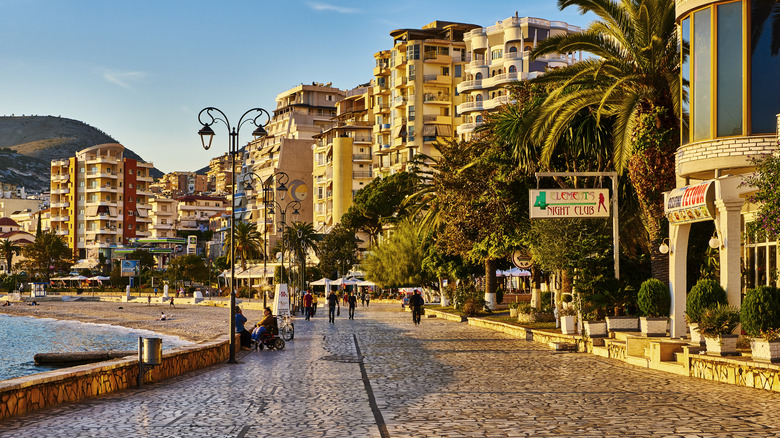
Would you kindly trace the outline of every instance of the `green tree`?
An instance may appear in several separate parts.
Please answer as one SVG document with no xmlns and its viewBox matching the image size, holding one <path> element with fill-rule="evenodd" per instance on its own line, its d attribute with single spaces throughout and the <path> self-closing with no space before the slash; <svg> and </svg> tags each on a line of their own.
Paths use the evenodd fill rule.
<svg viewBox="0 0 780 438">
<path fill-rule="evenodd" d="M 71 259 L 72 255 L 70 250 L 64 240 L 51 232 L 46 232 L 35 238 L 34 242 L 23 247 L 22 253 L 26 259 L 22 264 L 26 271 L 33 276 L 48 280 L 52 272 L 67 271 L 72 264 Z"/>
<path fill-rule="evenodd" d="M 385 239 L 378 245 L 372 248 L 371 252 L 362 261 L 361 266 L 369 280 L 373 281 L 385 287 L 418 286 L 429 282 L 430 279 L 424 277 L 425 271 L 421 268 L 424 257 L 423 248 L 414 223 L 408 220 L 404 220 L 398 224 L 389 238 Z"/>
<path fill-rule="evenodd" d="M 6 262 L 7 271 L 10 275 L 13 266 L 12 264 L 14 255 L 21 255 L 22 248 L 14 242 L 9 239 L 0 240 L 0 253 L 4 258 Z"/>
<path fill-rule="evenodd" d="M 138 260 L 141 269 L 150 269 L 156 267 L 156 262 L 154 257 L 152 253 L 147 250 L 141 249 L 136 249 L 127 256 L 127 260 Z"/>
<path fill-rule="evenodd" d="M 780 157 L 770 154 L 752 159 L 752 164 L 756 166 L 756 171 L 751 175 L 745 178 L 745 184 L 753 186 L 757 189 L 749 197 L 750 202 L 758 204 L 759 208 L 755 215 L 755 219 L 750 228 L 751 234 L 758 230 L 766 232 L 769 238 L 774 238 L 780 234 L 780 189 Z"/>
<path fill-rule="evenodd" d="M 376 178 L 356 193 L 352 204 L 346 213 L 341 217 L 341 222 L 345 227 L 364 232 L 370 235 L 372 245 L 376 244 L 378 237 L 384 226 L 393 224 L 406 215 L 404 199 L 416 190 L 417 177 L 413 174 L 408 172 L 399 172 L 382 178 Z"/>
<path fill-rule="evenodd" d="M 235 253 L 235 258 L 240 261 L 242 269 L 246 269 L 247 260 L 256 259 L 262 254 L 263 238 L 255 225 L 244 222 L 236 222 L 234 232 L 236 237 L 234 249 Z M 231 236 L 229 233 L 224 242 L 223 248 L 229 259 L 230 255 Z"/>
<path fill-rule="evenodd" d="M 358 248 L 354 230 L 346 227 L 341 224 L 337 224 L 329 233 L 325 235 L 322 241 L 319 245 L 320 270 L 327 276 L 335 280 L 336 274 L 345 275 L 358 260 Z"/>
<path fill-rule="evenodd" d="M 679 143 L 679 118 L 681 114 L 680 57 L 675 20 L 675 2 L 671 0 L 636 0 L 616 2 L 611 0 L 558 0 L 560 9 L 575 5 L 583 13 L 591 12 L 600 17 L 581 33 L 551 37 L 540 43 L 532 54 L 532 59 L 553 53 L 567 53 L 581 50 L 596 56 L 564 68 L 551 70 L 533 81 L 554 86 L 535 118 L 529 134 L 547 150 L 554 149 L 559 139 L 570 127 L 571 121 L 583 110 L 594 110 L 598 116 L 614 117 L 612 129 L 615 169 L 620 172 L 627 170 L 637 194 L 645 227 L 649 237 L 647 250 L 651 253 L 653 276 L 664 280 L 668 274 L 667 257 L 656 251 L 666 222 L 663 213 L 663 192 L 675 187 L 674 154 Z"/>
<path fill-rule="evenodd" d="M 295 256 L 299 263 L 299 278 L 306 278 L 306 266 L 305 266 L 307 254 L 310 249 L 316 253 L 318 250 L 318 242 L 320 238 L 319 234 L 314 229 L 313 224 L 302 222 L 294 222 L 290 227 L 286 228 L 283 234 L 290 246 L 290 250 Z"/>
<path fill-rule="evenodd" d="M 204 259 L 196 255 L 191 254 L 174 258 L 170 263 L 168 268 L 168 272 L 173 278 L 198 282 L 204 282 L 208 281 L 209 271 Z"/>
</svg>

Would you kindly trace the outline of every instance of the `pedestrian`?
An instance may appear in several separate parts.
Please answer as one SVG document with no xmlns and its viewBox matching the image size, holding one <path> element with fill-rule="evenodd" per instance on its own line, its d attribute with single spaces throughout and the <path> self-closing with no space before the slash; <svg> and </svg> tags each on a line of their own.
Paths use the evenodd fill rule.
<svg viewBox="0 0 780 438">
<path fill-rule="evenodd" d="M 158 319 L 161 321 L 163 321 L 167 320 L 167 317 L 165 313 L 163 312 L 161 312 L 161 317 Z"/>
<path fill-rule="evenodd" d="M 415 289 L 409 303 L 412 311 L 413 321 L 415 325 L 419 325 L 421 321 L 421 316 L 423 311 L 424 301 L 418 290 Z"/>
<path fill-rule="evenodd" d="M 305 319 L 309 321 L 312 314 L 312 304 L 313 298 L 311 293 L 308 289 L 303 297 L 303 300 Z"/>
<path fill-rule="evenodd" d="M 364 307 L 365 307 L 366 303 L 365 304 L 366 295 L 367 294 L 363 293 L 361 295 L 361 306 Z"/>
<path fill-rule="evenodd" d="M 175 308 L 174 299 L 174 297 L 170 297 L 170 300 L 169 305 L 171 308 Z"/>
<path fill-rule="evenodd" d="M 370 293 L 366 293 L 365 296 L 366 307 L 369 307 L 370 301 Z"/>
<path fill-rule="evenodd" d="M 149 307 L 151 304 L 151 296 L 149 295 L 147 295 L 147 303 Z"/>
<path fill-rule="evenodd" d="M 236 306 L 235 309 L 235 327 L 236 333 L 240 333 L 240 344 L 242 350 L 250 350 L 251 342 L 251 333 L 245 329 L 245 324 L 247 321 L 247 319 L 242 313 L 240 307 Z"/>
<path fill-rule="evenodd" d="M 357 301 L 357 297 L 353 294 L 352 293 L 348 295 L 349 315 L 349 319 L 355 320 L 354 319 L 354 315 Z"/>
<path fill-rule="evenodd" d="M 312 308 L 310 317 L 311 316 L 312 317 L 316 314 L 318 302 L 318 294 L 312 294 Z"/>
<path fill-rule="evenodd" d="M 329 323 L 335 323 L 335 317 L 337 306 L 340 312 L 339 300 L 338 296 L 335 292 L 331 291 L 327 298 L 329 307 Z"/>
</svg>

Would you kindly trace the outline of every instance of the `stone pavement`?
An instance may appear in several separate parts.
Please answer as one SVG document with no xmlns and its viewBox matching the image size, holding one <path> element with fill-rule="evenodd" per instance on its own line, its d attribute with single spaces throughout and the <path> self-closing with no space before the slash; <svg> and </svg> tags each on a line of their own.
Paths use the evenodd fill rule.
<svg viewBox="0 0 780 438">
<path fill-rule="evenodd" d="M 419 327 L 412 325 L 410 314 L 393 305 L 372 304 L 369 309 L 358 307 L 355 321 L 339 316 L 334 324 L 327 324 L 327 313 L 321 309 L 312 321 L 296 320 L 296 338 L 282 351 L 240 352 L 238 365 L 223 364 L 163 382 L 83 402 L 66 405 L 0 423 L 0 436 L 32 437 L 398 437 L 653 436 L 709 437 L 714 436 L 780 436 L 776 410 L 780 408 L 780 394 L 676 376 L 590 355 L 550 351 L 546 347 L 468 325 L 426 318 Z"/>
</svg>

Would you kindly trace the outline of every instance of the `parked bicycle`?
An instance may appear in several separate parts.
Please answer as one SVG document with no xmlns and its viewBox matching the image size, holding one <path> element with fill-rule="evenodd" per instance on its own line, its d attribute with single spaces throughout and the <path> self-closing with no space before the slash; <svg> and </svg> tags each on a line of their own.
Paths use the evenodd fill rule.
<svg viewBox="0 0 780 438">
<path fill-rule="evenodd" d="M 279 335 L 286 341 L 291 341 L 294 337 L 294 329 L 293 316 L 288 314 L 281 317 L 281 323 L 279 326 Z"/>
</svg>

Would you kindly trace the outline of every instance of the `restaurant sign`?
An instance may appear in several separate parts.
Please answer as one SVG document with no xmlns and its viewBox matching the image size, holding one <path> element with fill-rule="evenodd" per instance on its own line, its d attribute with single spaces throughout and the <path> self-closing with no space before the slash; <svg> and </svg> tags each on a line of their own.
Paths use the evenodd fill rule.
<svg viewBox="0 0 780 438">
<path fill-rule="evenodd" d="M 665 207 L 665 214 L 671 224 L 678 224 L 698 222 L 708 220 L 713 220 L 715 215 L 715 208 L 714 204 L 715 196 L 715 192 L 714 181 L 707 181 L 699 184 L 677 188 L 669 192 L 666 198 Z"/>
<path fill-rule="evenodd" d="M 531 189 L 529 200 L 529 214 L 531 219 L 540 218 L 605 218 L 610 217 L 609 189 Z"/>
</svg>

